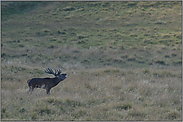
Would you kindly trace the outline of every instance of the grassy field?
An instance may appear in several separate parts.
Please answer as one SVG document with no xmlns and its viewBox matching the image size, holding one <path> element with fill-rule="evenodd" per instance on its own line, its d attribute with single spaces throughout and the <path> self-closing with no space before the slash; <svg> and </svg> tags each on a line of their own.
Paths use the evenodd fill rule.
<svg viewBox="0 0 183 122">
<path fill-rule="evenodd" d="M 106 1 L 102 2 L 1 2 L 1 102 L 1 121 L 10 120 L 52 120 L 56 121 L 63 120 L 103 120 L 107 121 L 114 120 L 165 120 L 182 120 L 182 96 L 181 98 L 182 63 L 182 2 L 109 2 Z M 34 77 L 54 77 L 43 72 L 47 67 L 54 68 L 61 68 L 63 72 L 68 75 L 66 79 L 51 90 L 51 94 L 47 95 L 44 89 L 37 89 L 31 94 L 27 94 L 28 87 L 27 80 Z"/>
</svg>

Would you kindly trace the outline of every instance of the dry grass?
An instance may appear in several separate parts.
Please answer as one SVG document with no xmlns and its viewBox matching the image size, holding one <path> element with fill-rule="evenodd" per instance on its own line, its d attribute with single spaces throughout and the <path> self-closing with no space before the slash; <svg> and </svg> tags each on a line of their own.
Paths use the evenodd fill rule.
<svg viewBox="0 0 183 122">
<path fill-rule="evenodd" d="M 130 69 L 108 68 L 78 69 L 67 69 L 68 78 L 51 90 L 51 96 L 46 95 L 45 89 L 37 89 L 31 94 L 27 94 L 26 92 L 28 88 L 26 81 L 27 79 L 32 77 L 34 75 L 27 72 L 36 70 L 27 66 L 23 72 L 27 71 L 22 77 L 21 72 L 23 71 L 17 71 L 14 76 L 11 71 L 6 69 L 13 67 L 6 65 L 8 66 L 2 66 L 2 91 L 1 89 L 2 97 L 2 120 L 107 120 L 171 120 L 181 120 L 182 115 L 181 114 L 181 71 L 166 69 L 148 68 L 150 69 Z M 41 74 L 42 78 L 47 74 Z"/>
</svg>

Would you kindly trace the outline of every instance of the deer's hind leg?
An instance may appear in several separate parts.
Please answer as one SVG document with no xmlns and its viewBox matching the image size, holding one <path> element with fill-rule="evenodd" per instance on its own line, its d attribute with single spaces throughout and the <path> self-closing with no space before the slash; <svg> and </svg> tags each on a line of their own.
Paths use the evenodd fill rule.
<svg viewBox="0 0 183 122">
<path fill-rule="evenodd" d="M 32 86 L 29 86 L 29 88 L 28 93 L 32 93 L 34 89 Z"/>
</svg>

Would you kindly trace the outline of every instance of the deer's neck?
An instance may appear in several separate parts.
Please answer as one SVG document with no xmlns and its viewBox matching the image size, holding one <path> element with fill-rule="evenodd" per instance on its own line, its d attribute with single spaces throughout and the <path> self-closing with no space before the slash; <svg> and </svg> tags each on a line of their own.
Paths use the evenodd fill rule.
<svg viewBox="0 0 183 122">
<path fill-rule="evenodd" d="M 61 81 L 61 77 L 56 77 L 54 78 L 56 83 L 59 83 Z"/>
</svg>

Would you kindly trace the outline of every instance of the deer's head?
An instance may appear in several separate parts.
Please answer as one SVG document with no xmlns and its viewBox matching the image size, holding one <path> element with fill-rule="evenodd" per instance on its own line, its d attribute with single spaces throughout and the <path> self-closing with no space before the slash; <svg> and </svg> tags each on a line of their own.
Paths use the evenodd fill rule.
<svg viewBox="0 0 183 122">
<path fill-rule="evenodd" d="M 56 77 L 60 79 L 60 81 L 61 81 L 67 78 L 66 75 L 68 74 L 61 74 L 62 70 L 61 72 L 61 69 L 57 70 L 55 68 L 55 73 L 52 69 L 48 68 L 44 71 L 47 72 L 45 73 L 52 74 Z"/>
</svg>

